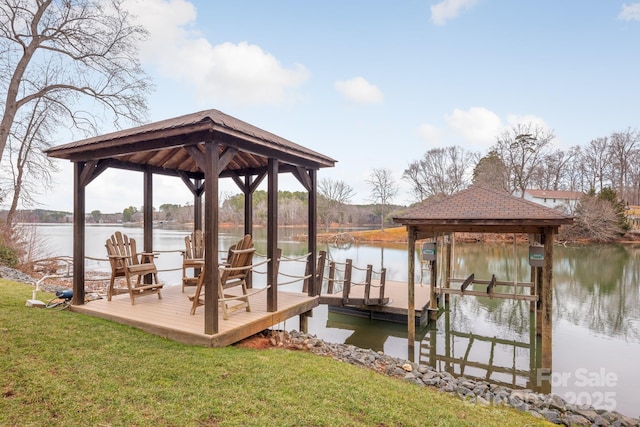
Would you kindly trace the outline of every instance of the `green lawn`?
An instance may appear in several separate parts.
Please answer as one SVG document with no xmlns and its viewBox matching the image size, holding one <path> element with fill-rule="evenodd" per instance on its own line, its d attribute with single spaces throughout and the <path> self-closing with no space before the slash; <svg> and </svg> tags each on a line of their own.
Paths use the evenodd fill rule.
<svg viewBox="0 0 640 427">
<path fill-rule="evenodd" d="M 25 301 L 31 298 L 31 287 L 0 279 L 0 426 L 50 425 L 79 426 L 269 426 L 346 426 L 509 425 L 550 425 L 510 408 L 475 406 L 431 389 L 419 387 L 360 368 L 310 353 L 276 349 L 258 350 L 232 347 L 213 349 L 183 345 L 115 323 L 70 312 L 25 307 Z M 42 293 L 37 297 L 46 302 L 52 295 Z"/>
</svg>

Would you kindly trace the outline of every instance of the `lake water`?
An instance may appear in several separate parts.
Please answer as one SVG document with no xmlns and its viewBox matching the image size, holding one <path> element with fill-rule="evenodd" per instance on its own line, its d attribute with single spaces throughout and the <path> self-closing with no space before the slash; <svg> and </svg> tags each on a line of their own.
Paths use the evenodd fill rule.
<svg viewBox="0 0 640 427">
<path fill-rule="evenodd" d="M 556 245 L 554 249 L 553 356 L 552 392 L 571 402 L 584 403 L 638 417 L 640 413 L 640 306 L 640 247 L 632 245 L 592 245 L 580 247 L 567 247 Z M 418 329 L 414 355 L 408 354 L 406 325 L 359 318 L 329 312 L 326 306 L 315 308 L 309 322 L 309 332 L 329 342 L 343 342 L 431 365 L 450 372 L 525 388 L 537 389 L 539 348 L 535 335 L 531 334 L 531 319 L 528 302 L 472 297 L 452 296 L 449 308 L 433 326 Z M 465 277 L 474 272 L 477 279 L 489 279 L 493 273 L 501 280 L 529 281 L 528 247 L 509 244 L 456 244 L 453 277 Z M 354 265 L 362 268 L 371 263 L 376 271 L 385 266 L 388 280 L 407 281 L 407 254 L 405 245 L 335 247 L 319 245 L 319 250 L 326 250 L 330 259 L 341 262 L 351 258 Z M 181 265 L 180 251 L 188 230 L 154 229 L 153 250 L 161 252 L 156 264 L 160 270 L 179 269 Z M 47 255 L 72 255 L 72 225 L 60 225 L 39 225 L 34 228 L 39 240 L 47 242 Z M 105 259 L 104 241 L 118 229 L 142 242 L 142 229 L 111 225 L 90 225 L 86 233 L 86 256 Z M 306 253 L 306 244 L 295 241 L 294 236 L 305 233 L 304 229 L 284 228 L 279 231 L 279 245 L 286 256 L 294 257 Z M 221 229 L 220 246 L 225 250 L 242 236 L 242 229 Z M 181 270 L 160 272 L 160 280 L 169 285 L 181 283 Z M 288 274 L 302 275 L 304 267 L 298 262 L 281 263 L 281 270 Z M 265 230 L 257 229 L 254 234 L 257 253 L 266 253 Z M 86 270 L 110 271 L 107 262 L 87 260 Z M 299 328 L 298 318 L 293 318 L 276 327 L 289 330 Z M 417 273 L 416 282 L 429 282 Z M 288 289 L 298 290 L 301 284 L 293 283 Z M 254 279 L 259 287 L 260 274 Z"/>
</svg>

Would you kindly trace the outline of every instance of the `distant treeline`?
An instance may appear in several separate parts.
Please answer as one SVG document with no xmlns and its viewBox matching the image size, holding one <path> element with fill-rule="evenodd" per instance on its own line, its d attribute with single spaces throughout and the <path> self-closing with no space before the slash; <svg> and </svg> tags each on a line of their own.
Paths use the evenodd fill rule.
<svg viewBox="0 0 640 427">
<path fill-rule="evenodd" d="M 279 191 L 278 225 L 305 225 L 308 220 L 308 197 L 306 192 Z M 340 209 L 337 222 L 344 226 L 356 226 L 376 224 L 380 224 L 380 207 L 376 205 L 359 205 L 343 204 Z M 72 223 L 74 214 L 70 212 L 39 209 L 19 210 L 17 214 L 18 222 L 31 223 Z M 106 223 L 141 222 L 143 207 L 124 206 L 122 212 L 112 213 L 104 213 L 98 210 L 87 213 L 85 219 L 87 223 Z M 155 221 L 186 223 L 193 221 L 193 205 L 164 204 L 154 209 L 153 217 Z M 240 225 L 244 219 L 244 194 L 237 194 L 225 197 L 220 207 L 219 218 L 221 223 Z M 259 190 L 253 194 L 253 202 L 254 224 L 264 226 L 267 222 L 267 191 Z M 384 211 L 389 211 L 386 222 L 390 223 L 392 216 L 400 210 L 403 206 L 390 206 Z M 0 211 L 0 219 L 4 219 L 7 211 Z"/>
</svg>

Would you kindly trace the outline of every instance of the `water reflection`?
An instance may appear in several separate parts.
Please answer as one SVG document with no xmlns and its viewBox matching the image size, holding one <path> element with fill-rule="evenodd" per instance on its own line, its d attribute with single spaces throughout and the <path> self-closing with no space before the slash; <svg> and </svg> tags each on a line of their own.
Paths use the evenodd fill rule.
<svg viewBox="0 0 640 427">
<path fill-rule="evenodd" d="M 531 312 L 522 313 L 518 306 L 526 305 L 521 302 L 512 306 L 513 313 L 510 318 L 523 317 L 528 324 L 526 330 L 522 329 L 520 333 L 506 334 L 496 331 L 490 334 L 482 334 L 468 328 L 468 317 L 457 303 L 458 298 L 454 298 L 452 303 L 448 306 L 435 324 L 430 326 L 420 344 L 419 362 L 432 366 L 440 371 L 446 371 L 455 376 L 462 376 L 490 382 L 514 388 L 525 388 L 542 392 L 550 392 L 550 383 L 538 380 L 538 371 L 541 365 L 540 338 L 535 335 L 535 318 Z"/>
</svg>

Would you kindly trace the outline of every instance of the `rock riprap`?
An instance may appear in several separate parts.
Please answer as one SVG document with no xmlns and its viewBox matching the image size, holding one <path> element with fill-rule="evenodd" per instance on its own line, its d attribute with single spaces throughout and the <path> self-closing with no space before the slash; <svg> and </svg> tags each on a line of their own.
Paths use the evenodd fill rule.
<svg viewBox="0 0 640 427">
<path fill-rule="evenodd" d="M 457 396 L 466 401 L 481 405 L 506 405 L 529 413 L 538 418 L 543 418 L 558 425 L 611 426 L 629 427 L 640 426 L 640 419 L 628 417 L 615 411 L 608 411 L 594 408 L 590 406 L 579 406 L 570 404 L 560 397 L 552 394 L 548 395 L 525 389 L 514 389 L 480 380 L 463 377 L 455 377 L 449 373 L 436 371 L 433 367 L 418 364 L 397 358 L 369 349 L 363 349 L 352 345 L 329 343 L 314 336 L 296 331 L 289 332 L 273 332 L 271 340 L 273 345 L 308 351 L 316 354 L 328 356 L 344 362 L 374 370 L 389 376 L 398 378 L 419 386 L 431 386 L 442 392 Z"/>
</svg>

